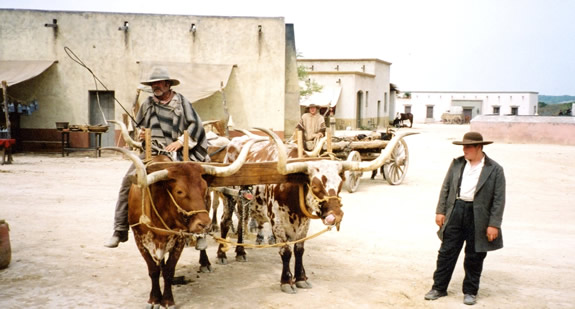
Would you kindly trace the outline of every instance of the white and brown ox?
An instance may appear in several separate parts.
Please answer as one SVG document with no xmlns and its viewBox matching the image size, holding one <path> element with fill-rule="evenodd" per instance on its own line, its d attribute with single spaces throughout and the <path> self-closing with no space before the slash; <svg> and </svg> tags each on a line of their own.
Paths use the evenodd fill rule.
<svg viewBox="0 0 575 309">
<path fill-rule="evenodd" d="M 126 149 L 114 147 L 102 148 L 106 150 L 113 150 L 121 152 L 133 161 L 136 173 L 134 183 L 130 189 L 128 218 L 137 246 L 147 265 L 151 283 L 151 288 L 148 304 L 148 308 L 158 308 L 162 306 L 170 308 L 176 308 L 172 291 L 172 283 L 176 265 L 187 240 L 194 240 L 196 235 L 203 235 L 211 224 L 209 213 L 208 185 L 202 176 L 207 174 L 222 177 L 228 176 L 238 171 L 246 158 L 251 143 L 242 153 L 239 160 L 228 166 L 215 166 L 207 164 L 188 162 L 171 162 L 167 156 L 157 156 L 152 159 L 152 163 L 145 166 L 139 157 Z M 141 147 L 141 143 L 135 142 L 128 136 L 124 126 L 122 125 L 124 139 L 131 145 L 135 147 Z M 200 259 L 200 264 L 209 263 L 205 250 L 201 250 Z M 161 292 L 159 279 L 161 274 L 164 279 L 164 288 Z"/>
<path fill-rule="evenodd" d="M 294 244 L 295 264 L 295 274 L 290 271 L 290 261 L 293 253 L 289 244 L 281 246 L 279 252 L 283 265 L 280 281 L 282 291 L 291 294 L 296 293 L 298 288 L 311 288 L 303 265 L 304 239 L 307 235 L 311 218 L 320 218 L 325 225 L 339 227 L 343 217 L 342 204 L 339 194 L 344 183 L 344 171 L 371 171 L 389 162 L 392 150 L 401 138 L 412 133 L 405 132 L 396 135 L 390 142 L 377 159 L 368 162 L 325 160 L 312 160 L 301 162 L 287 162 L 287 158 L 297 158 L 297 148 L 292 145 L 285 146 L 278 136 L 268 130 L 260 129 L 270 136 L 272 141 L 255 144 L 251 149 L 246 162 L 278 161 L 277 167 L 280 174 L 286 175 L 296 173 L 305 174 L 306 183 L 286 183 L 255 186 L 251 210 L 251 215 L 255 217 L 260 227 L 266 222 L 271 222 L 272 231 L 278 243 L 284 243 L 290 241 L 301 241 Z M 228 147 L 227 162 L 234 162 L 240 152 L 251 139 L 247 137 L 233 138 Z"/>
</svg>

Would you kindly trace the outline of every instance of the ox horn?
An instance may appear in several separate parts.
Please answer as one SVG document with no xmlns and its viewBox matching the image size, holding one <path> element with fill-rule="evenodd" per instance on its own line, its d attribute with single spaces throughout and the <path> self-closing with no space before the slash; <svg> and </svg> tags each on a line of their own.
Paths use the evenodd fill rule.
<svg viewBox="0 0 575 309">
<path fill-rule="evenodd" d="M 326 136 L 325 136 L 321 138 L 315 146 L 313 150 L 311 151 L 304 151 L 305 154 L 309 157 L 318 157 L 323 147 L 323 146 L 326 142 L 328 137 Z"/>
<path fill-rule="evenodd" d="M 137 142 L 132 139 L 128 132 L 128 130 L 124 123 L 122 122 L 117 121 L 113 120 L 109 120 L 107 121 L 118 125 L 121 129 L 121 133 L 124 140 L 130 147 L 136 148 L 143 149 L 142 144 L 141 142 Z"/>
<path fill-rule="evenodd" d="M 243 133 L 245 135 L 246 135 L 251 138 L 260 138 L 262 137 L 253 133 L 248 130 L 244 129 L 237 129 L 234 131 L 237 131 Z"/>
<path fill-rule="evenodd" d="M 245 162 L 247 158 L 250 149 L 253 144 L 259 142 L 268 140 L 264 137 L 259 136 L 256 138 L 252 138 L 243 146 L 237 159 L 231 164 L 227 166 L 217 166 L 205 164 L 202 164 L 203 169 L 205 174 L 223 177 L 229 176 L 237 172 Z"/>
<path fill-rule="evenodd" d="M 376 169 L 389 162 L 393 150 L 403 137 L 414 134 L 419 134 L 416 132 L 400 132 L 395 135 L 381 152 L 381 154 L 375 159 L 371 161 L 364 162 L 356 161 L 346 161 L 342 162 L 343 166 L 343 170 L 362 171 L 371 171 Z"/>
<path fill-rule="evenodd" d="M 287 151 L 285 146 L 280 138 L 274 133 L 270 130 L 263 128 L 255 128 L 270 136 L 270 137 L 277 146 L 278 160 L 277 169 L 280 174 L 285 175 L 295 173 L 307 173 L 308 166 L 306 162 L 296 162 L 287 164 Z"/>
<path fill-rule="evenodd" d="M 101 150 L 108 150 L 117 151 L 122 153 L 132 160 L 135 167 L 137 180 L 137 184 L 142 188 L 146 187 L 156 182 L 166 179 L 168 175 L 168 170 L 163 170 L 157 171 L 147 175 L 146 169 L 141 159 L 137 155 L 130 151 L 126 149 L 118 147 L 102 147 Z"/>
</svg>

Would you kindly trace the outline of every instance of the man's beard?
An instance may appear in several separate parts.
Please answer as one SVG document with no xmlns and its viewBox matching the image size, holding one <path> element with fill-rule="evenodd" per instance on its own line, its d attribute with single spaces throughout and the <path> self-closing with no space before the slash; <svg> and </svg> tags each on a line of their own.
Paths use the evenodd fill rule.
<svg viewBox="0 0 575 309">
<path fill-rule="evenodd" d="M 164 93 L 161 89 L 157 89 L 153 90 L 153 93 L 155 97 L 161 97 L 165 94 Z"/>
</svg>

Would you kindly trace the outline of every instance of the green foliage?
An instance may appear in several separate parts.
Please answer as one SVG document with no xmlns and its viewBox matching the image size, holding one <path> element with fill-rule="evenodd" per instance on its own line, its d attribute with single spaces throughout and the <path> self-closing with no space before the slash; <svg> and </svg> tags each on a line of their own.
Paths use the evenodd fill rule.
<svg viewBox="0 0 575 309">
<path fill-rule="evenodd" d="M 305 97 L 317 92 L 321 91 L 323 87 L 313 80 L 310 79 L 306 69 L 304 65 L 299 65 L 298 68 L 298 78 L 299 80 L 305 82 L 303 86 L 300 82 L 300 97 Z"/>
<path fill-rule="evenodd" d="M 554 104 L 570 102 L 575 102 L 575 96 L 566 95 L 558 96 L 540 95 L 538 96 L 539 102 L 550 104 Z"/>
<path fill-rule="evenodd" d="M 560 114 L 560 113 L 564 113 L 571 109 L 574 102 L 565 103 L 561 104 L 546 104 L 542 102 L 539 102 L 538 107 L 538 115 L 543 116 L 556 116 Z"/>
</svg>

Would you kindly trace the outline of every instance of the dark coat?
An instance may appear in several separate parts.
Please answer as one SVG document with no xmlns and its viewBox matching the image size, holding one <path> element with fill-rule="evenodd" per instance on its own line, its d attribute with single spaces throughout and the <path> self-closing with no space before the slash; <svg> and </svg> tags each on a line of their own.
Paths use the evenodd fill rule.
<svg viewBox="0 0 575 309">
<path fill-rule="evenodd" d="M 488 157 L 484 153 L 485 157 L 484 166 L 482 169 L 475 192 L 473 204 L 475 228 L 475 252 L 485 252 L 499 249 L 503 247 L 503 238 L 501 228 L 503 212 L 504 213 L 506 184 L 503 168 L 496 162 Z M 466 161 L 463 156 L 453 160 L 445 178 L 441 190 L 438 204 L 436 210 L 436 214 L 444 214 L 446 217 L 445 222 L 438 232 L 439 239 L 443 240 L 443 233 L 452 213 L 456 198 L 462 169 Z M 486 231 L 488 226 L 499 228 L 499 233 L 498 238 L 489 243 L 486 236 Z"/>
</svg>

